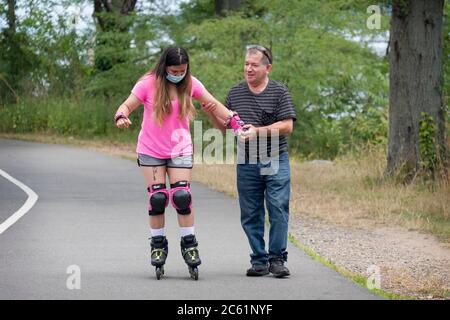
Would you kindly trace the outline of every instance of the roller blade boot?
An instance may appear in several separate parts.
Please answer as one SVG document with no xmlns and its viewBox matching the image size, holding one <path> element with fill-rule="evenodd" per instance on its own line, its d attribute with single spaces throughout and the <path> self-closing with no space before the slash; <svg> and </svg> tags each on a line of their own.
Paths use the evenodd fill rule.
<svg viewBox="0 0 450 320">
<path fill-rule="evenodd" d="M 154 267 L 155 265 L 156 277 L 159 281 L 164 274 L 164 266 L 168 253 L 168 242 L 165 236 L 156 236 L 151 238 L 151 263 Z"/>
<path fill-rule="evenodd" d="M 194 235 L 188 235 L 181 238 L 180 244 L 181 248 L 181 253 L 188 267 L 191 278 L 198 281 L 198 266 L 202 263 L 199 256 L 199 252 L 197 248 L 198 247 L 198 243 Z"/>
</svg>

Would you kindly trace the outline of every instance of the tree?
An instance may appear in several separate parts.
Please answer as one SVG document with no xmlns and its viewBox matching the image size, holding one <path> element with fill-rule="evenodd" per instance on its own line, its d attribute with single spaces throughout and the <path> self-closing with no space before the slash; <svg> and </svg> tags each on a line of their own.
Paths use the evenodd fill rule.
<svg viewBox="0 0 450 320">
<path fill-rule="evenodd" d="M 126 24 L 121 24 L 119 19 L 121 15 L 122 16 L 127 15 L 134 10 L 137 0 L 117 0 L 113 1 L 103 0 L 94 0 L 94 16 L 97 20 L 102 30 L 104 31 L 115 30 L 126 31 Z M 105 13 L 112 15 L 116 16 L 112 18 L 102 14 Z"/>
<path fill-rule="evenodd" d="M 445 156 L 445 119 L 443 97 L 443 69 L 442 54 L 443 50 L 442 37 L 443 14 L 444 0 L 393 0 L 392 6 L 390 56 L 389 137 L 387 163 L 387 170 L 389 174 L 399 173 L 404 182 L 409 182 L 418 172 L 435 175 L 438 164 Z"/>
<path fill-rule="evenodd" d="M 19 70 L 19 66 L 16 59 L 13 60 L 12 53 L 17 50 L 18 44 L 16 40 L 16 0 L 7 0 L 7 6 L 8 8 L 6 14 L 8 24 L 8 28 L 4 30 L 2 45 L 4 51 L 2 55 L 4 55 L 4 63 L 9 65 L 5 69 L 6 77 L 0 74 L 0 81 L 2 84 L 0 87 L 6 86 L 8 92 L 12 93 L 15 102 L 18 98 L 17 95 L 13 87 L 17 87 L 16 86 L 17 79 L 15 75 L 17 75 Z"/>
<path fill-rule="evenodd" d="M 124 53 L 129 47 L 130 38 L 128 32 L 131 22 L 127 17 L 134 10 L 137 0 L 94 0 L 94 13 L 93 15 L 97 22 L 98 27 L 97 30 L 95 64 L 96 71 L 105 71 L 111 69 L 115 63 L 122 63 L 127 60 Z"/>
<path fill-rule="evenodd" d="M 240 9 L 245 0 L 215 0 L 215 10 L 217 15 L 220 16 L 225 16 L 228 11 L 236 11 Z"/>
<path fill-rule="evenodd" d="M 8 25 L 10 31 L 14 33 L 15 33 L 16 29 L 16 16 L 15 12 L 16 4 L 16 0 L 8 0 L 8 9 L 7 13 Z"/>
<path fill-rule="evenodd" d="M 0 10 L 0 15 L 4 14 L 7 21 L 7 27 L 0 32 L 0 102 L 17 102 L 21 87 L 23 87 L 23 81 L 29 74 L 31 69 L 38 64 L 36 61 L 36 55 L 30 52 L 28 45 L 31 41 L 26 33 L 18 28 L 19 23 L 16 16 L 17 4 L 16 0 L 8 0 L 6 6 Z"/>
<path fill-rule="evenodd" d="M 230 87 L 241 80 L 246 46 L 250 44 L 260 44 L 270 47 L 274 55 L 274 67 L 270 77 L 287 85 L 292 95 L 299 119 L 290 138 L 290 149 L 307 157 L 318 157 L 331 160 L 339 154 L 368 143 L 385 145 L 387 141 L 388 65 L 383 57 L 379 57 L 364 45 L 345 39 L 351 32 L 371 36 L 383 30 L 368 30 L 364 22 L 367 17 L 367 1 L 352 1 L 351 7 L 348 0 L 327 1 L 305 0 L 287 0 L 282 2 L 266 0 L 247 0 L 239 11 L 223 17 L 211 17 L 207 19 L 185 19 L 182 30 L 191 59 L 193 71 L 216 97 L 223 100 Z M 205 17 L 211 8 L 199 5 L 205 1 L 196 0 L 197 6 L 185 7 L 184 16 L 192 16 L 194 8 L 197 17 Z M 383 19 L 382 27 L 388 31 L 388 19 Z"/>
</svg>

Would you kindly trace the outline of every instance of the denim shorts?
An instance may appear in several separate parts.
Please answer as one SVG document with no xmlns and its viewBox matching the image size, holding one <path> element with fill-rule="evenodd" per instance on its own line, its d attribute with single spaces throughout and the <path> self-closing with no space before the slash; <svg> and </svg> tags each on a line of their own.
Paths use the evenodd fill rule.
<svg viewBox="0 0 450 320">
<path fill-rule="evenodd" d="M 161 166 L 165 166 L 169 168 L 184 168 L 191 169 L 193 166 L 193 155 L 184 155 L 173 158 L 169 158 L 163 159 L 153 157 L 149 155 L 138 153 L 138 157 L 137 160 L 138 166 L 150 167 Z"/>
</svg>

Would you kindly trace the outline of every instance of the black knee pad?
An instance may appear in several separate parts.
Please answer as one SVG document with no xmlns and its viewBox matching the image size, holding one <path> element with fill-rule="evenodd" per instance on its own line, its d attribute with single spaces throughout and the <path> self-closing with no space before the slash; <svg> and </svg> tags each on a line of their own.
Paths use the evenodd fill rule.
<svg viewBox="0 0 450 320">
<path fill-rule="evenodd" d="M 148 211 L 150 216 L 160 215 L 164 213 L 169 201 L 169 194 L 166 188 L 166 184 L 156 184 L 151 186 L 147 189 L 149 193 L 149 209 Z"/>
<path fill-rule="evenodd" d="M 176 210 L 178 214 L 187 215 L 191 213 L 192 205 L 192 198 L 190 188 L 190 184 L 186 180 L 182 180 L 175 183 L 171 184 L 171 188 L 170 192 L 172 201 L 172 204 Z"/>
</svg>

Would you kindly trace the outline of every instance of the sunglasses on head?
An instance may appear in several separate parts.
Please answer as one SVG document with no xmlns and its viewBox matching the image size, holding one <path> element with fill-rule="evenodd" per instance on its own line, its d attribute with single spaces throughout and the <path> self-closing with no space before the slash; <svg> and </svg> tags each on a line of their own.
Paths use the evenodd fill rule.
<svg viewBox="0 0 450 320">
<path fill-rule="evenodd" d="M 270 64 L 272 64 L 272 60 L 271 56 L 269 52 L 265 47 L 258 45 L 252 45 L 247 47 L 247 50 L 254 49 L 255 49 L 261 52 L 268 60 Z"/>
</svg>

